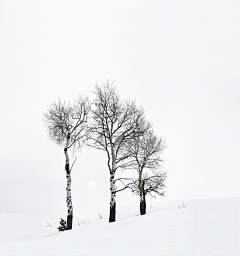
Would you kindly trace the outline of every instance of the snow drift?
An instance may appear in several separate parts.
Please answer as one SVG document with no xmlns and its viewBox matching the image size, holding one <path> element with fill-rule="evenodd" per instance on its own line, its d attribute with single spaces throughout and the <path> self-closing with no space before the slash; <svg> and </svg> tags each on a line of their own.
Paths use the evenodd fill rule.
<svg viewBox="0 0 240 256">
<path fill-rule="evenodd" d="M 51 256 L 55 255 L 60 256 L 91 256 L 95 255 L 104 256 L 112 255 L 117 256 L 166 255 L 171 256 L 240 256 L 240 198 L 226 198 L 224 199 L 217 199 L 184 201 L 158 202 L 148 206 L 147 215 L 143 216 L 139 216 L 139 212 L 138 205 L 134 205 L 122 207 L 118 207 L 117 216 L 117 222 L 113 223 L 108 223 L 108 218 L 107 211 L 102 213 L 103 219 L 99 218 L 98 212 L 93 212 L 85 213 L 79 219 L 75 215 L 73 230 L 62 232 L 57 231 L 61 215 L 48 213 L 6 213 L 2 212 L 0 216 L 0 256 L 42 256 L 44 255 Z"/>
</svg>

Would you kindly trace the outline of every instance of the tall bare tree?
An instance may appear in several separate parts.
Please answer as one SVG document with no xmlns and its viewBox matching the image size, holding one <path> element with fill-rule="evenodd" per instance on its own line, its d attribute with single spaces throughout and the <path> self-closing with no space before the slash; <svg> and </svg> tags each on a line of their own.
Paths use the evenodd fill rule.
<svg viewBox="0 0 240 256">
<path fill-rule="evenodd" d="M 73 214 L 73 210 L 71 192 L 71 174 L 72 168 L 76 160 L 76 158 L 70 169 L 70 161 L 68 152 L 70 148 L 77 149 L 75 148 L 81 147 L 84 142 L 88 136 L 87 121 L 90 110 L 90 105 L 89 101 L 87 97 L 79 97 L 72 103 L 74 104 L 66 103 L 58 98 L 58 101 L 52 103 L 49 108 L 44 114 L 43 121 L 47 129 L 48 135 L 50 139 L 58 145 L 64 147 L 65 161 L 65 167 L 67 182 L 66 192 L 67 214 L 67 229 L 72 229 Z"/>
<path fill-rule="evenodd" d="M 107 83 L 101 86 L 96 86 L 94 91 L 95 97 L 92 110 L 92 118 L 93 122 L 92 127 L 93 134 L 92 141 L 92 146 L 98 149 L 105 151 L 107 155 L 107 164 L 110 175 L 110 192 L 111 196 L 110 201 L 110 207 L 109 222 L 114 222 L 116 218 L 116 193 L 124 189 L 117 190 L 115 185 L 116 179 L 116 174 L 117 170 L 124 167 L 129 157 L 129 153 L 127 150 L 127 144 L 137 136 L 143 133 L 143 129 L 145 121 L 142 110 L 137 108 L 134 102 L 126 101 L 121 100 L 114 86 L 107 81 Z"/>
<path fill-rule="evenodd" d="M 128 151 L 131 156 L 132 160 L 128 162 L 128 168 L 136 170 L 138 174 L 136 178 L 120 178 L 119 180 L 127 187 L 131 189 L 133 193 L 139 195 L 140 203 L 140 215 L 146 214 L 146 195 L 150 194 L 153 198 L 156 195 L 164 196 L 164 192 L 166 173 L 160 171 L 159 167 L 161 167 L 162 160 L 161 156 L 165 148 L 165 144 L 161 138 L 159 139 L 156 137 L 151 129 L 147 129 L 145 133 L 141 136 L 138 136 L 128 144 Z M 127 184 L 124 183 L 127 182 Z"/>
</svg>

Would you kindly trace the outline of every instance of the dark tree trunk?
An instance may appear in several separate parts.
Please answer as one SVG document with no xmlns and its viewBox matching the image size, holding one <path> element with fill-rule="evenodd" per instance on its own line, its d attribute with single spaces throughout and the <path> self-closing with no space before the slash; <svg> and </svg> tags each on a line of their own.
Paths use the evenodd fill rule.
<svg viewBox="0 0 240 256">
<path fill-rule="evenodd" d="M 144 200 L 140 202 L 140 214 L 142 215 L 146 214 L 146 201 Z"/>
<path fill-rule="evenodd" d="M 112 207 L 111 205 L 110 207 L 109 222 L 115 222 L 116 214 L 116 203 L 114 203 Z"/>
<path fill-rule="evenodd" d="M 72 229 L 73 216 L 72 215 L 68 215 L 67 218 L 67 228 L 68 230 Z"/>
<path fill-rule="evenodd" d="M 143 193 L 141 198 L 143 199 L 140 201 L 140 213 L 141 215 L 145 215 L 146 213 L 146 203 L 145 192 L 144 188 L 145 186 L 145 182 L 143 179 L 142 186 L 142 193 Z"/>
</svg>

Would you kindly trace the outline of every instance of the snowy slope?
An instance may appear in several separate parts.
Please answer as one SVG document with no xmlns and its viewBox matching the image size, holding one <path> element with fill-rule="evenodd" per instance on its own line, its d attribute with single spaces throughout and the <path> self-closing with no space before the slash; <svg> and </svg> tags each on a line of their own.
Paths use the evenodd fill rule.
<svg viewBox="0 0 240 256">
<path fill-rule="evenodd" d="M 58 232 L 57 228 L 60 216 L 58 214 L 38 213 L 1 213 L 0 220 L 0 256 L 38 256 L 42 255 L 51 256 L 55 255 L 58 256 L 64 255 L 73 256 L 91 256 L 95 255 L 104 256 L 124 256 L 158 255 L 165 256 L 193 256 L 197 255 L 208 256 L 240 256 L 240 198 L 227 198 L 225 199 L 220 199 L 185 201 L 186 208 L 181 208 L 182 202 L 175 201 L 167 202 L 157 202 L 149 206 L 147 215 L 143 216 L 136 216 L 138 211 L 138 205 L 134 205 L 125 207 L 118 207 L 117 212 L 117 222 L 109 224 L 108 219 L 107 212 L 103 212 L 103 219 L 97 220 L 98 212 L 93 212 L 88 213 L 82 218 L 88 218 L 92 222 L 89 224 L 75 225 L 73 231 Z M 75 218 L 74 223 L 78 221 Z"/>
</svg>

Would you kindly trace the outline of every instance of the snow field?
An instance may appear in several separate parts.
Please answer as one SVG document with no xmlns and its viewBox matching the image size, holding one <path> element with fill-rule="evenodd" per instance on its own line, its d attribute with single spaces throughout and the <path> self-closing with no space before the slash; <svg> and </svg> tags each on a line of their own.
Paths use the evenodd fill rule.
<svg viewBox="0 0 240 256">
<path fill-rule="evenodd" d="M 59 214 L 43 213 L 1 213 L 0 218 L 0 256 L 43 256 L 59 256 L 63 255 L 76 256 L 90 256 L 97 255 L 102 256 L 119 255 L 130 256 L 154 255 L 169 256 L 240 256 L 240 198 L 226 198 L 224 199 L 218 199 L 183 201 L 186 207 L 184 208 L 181 201 L 157 202 L 148 206 L 147 215 L 143 216 L 138 216 L 139 207 L 137 204 L 123 207 L 117 207 L 117 222 L 108 224 L 108 213 L 106 208 L 102 213 L 103 219 L 97 220 L 98 216 L 98 212 L 84 212 L 82 219 L 89 219 L 91 224 L 73 225 L 73 231 L 57 232 L 57 227 L 61 216 Z M 77 224 L 77 215 L 73 222 Z"/>
</svg>

